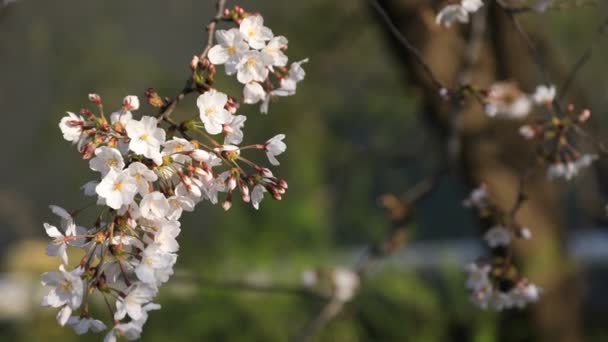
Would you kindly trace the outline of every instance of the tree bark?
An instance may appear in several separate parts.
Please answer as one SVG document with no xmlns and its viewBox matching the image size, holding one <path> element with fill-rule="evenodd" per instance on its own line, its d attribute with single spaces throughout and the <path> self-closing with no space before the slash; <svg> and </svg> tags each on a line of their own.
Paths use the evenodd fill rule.
<svg viewBox="0 0 608 342">
<path fill-rule="evenodd" d="M 486 183 L 499 206 L 508 211 L 516 201 L 521 174 L 535 161 L 533 146 L 519 136 L 518 128 L 522 123 L 489 118 L 478 103 L 470 100 L 457 115 L 438 95 L 436 87 L 407 49 L 400 45 L 378 16 L 390 47 L 399 61 L 407 81 L 419 86 L 425 108 L 425 118 L 439 138 L 447 142 L 455 127 L 460 147 L 452 168 L 464 181 L 474 187 L 482 181 Z M 533 240 L 516 243 L 516 259 L 524 264 L 525 275 L 545 289 L 540 301 L 532 307 L 530 333 L 523 340 L 575 342 L 582 340 L 580 316 L 580 301 L 573 271 L 568 265 L 563 239 L 564 228 L 561 220 L 560 193 L 556 186 L 546 180 L 544 166 L 537 166 L 525 186 L 528 199 L 517 215 L 518 222 L 532 230 Z M 381 0 L 379 2 L 403 35 L 411 41 L 440 80 L 448 86 L 457 84 L 463 62 L 471 25 L 458 25 L 447 30 L 434 23 L 436 11 L 427 1 L 397 0 Z M 523 89 L 530 90 L 542 82 L 533 60 L 528 53 L 526 46 L 514 30 L 512 24 L 500 8 L 487 3 L 486 28 L 478 58 L 471 69 L 471 85 L 486 87 L 499 80 L 516 80 Z M 500 336 L 506 340 L 521 340 L 521 334 L 509 331 L 507 326 L 503 324 Z"/>
</svg>

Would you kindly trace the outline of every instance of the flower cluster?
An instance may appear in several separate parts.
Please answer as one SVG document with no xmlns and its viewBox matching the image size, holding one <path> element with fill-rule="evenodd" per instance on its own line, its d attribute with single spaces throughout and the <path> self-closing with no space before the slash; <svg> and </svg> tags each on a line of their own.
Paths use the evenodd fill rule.
<svg viewBox="0 0 608 342">
<path fill-rule="evenodd" d="M 552 98 L 556 95 L 553 89 L 539 87 L 534 97 L 536 103 L 543 103 L 552 114 L 549 118 L 541 118 L 532 123 L 520 127 L 519 133 L 526 139 L 536 141 L 539 146 L 539 154 L 548 165 L 547 170 L 548 179 L 556 179 L 560 178 L 569 180 L 576 176 L 580 170 L 591 165 L 598 156 L 580 152 L 576 142 L 583 130 L 579 126 L 587 121 L 591 115 L 591 111 L 586 109 L 578 111 L 570 104 L 563 115 L 557 115 L 553 107 Z"/>
<path fill-rule="evenodd" d="M 506 309 L 515 307 L 522 308 L 538 299 L 541 291 L 539 287 L 531 283 L 519 274 L 517 267 L 513 263 L 511 245 L 514 238 L 531 239 L 531 234 L 530 230 L 516 223 L 512 214 L 504 212 L 492 202 L 486 186 L 482 184 L 479 188 L 475 189 L 464 202 L 465 207 L 476 208 L 486 228 L 483 238 L 492 251 L 492 257 L 485 260 L 479 260 L 466 266 L 468 277 L 466 285 L 471 292 L 471 300 L 478 306 L 485 309 L 489 307 L 496 310 Z"/>
<path fill-rule="evenodd" d="M 217 32 L 218 44 L 209 50 L 209 59 L 197 60 L 193 68 L 193 80 L 199 95 L 196 101 L 198 114 L 178 125 L 163 115 L 169 106 L 152 88 L 146 92 L 149 104 L 162 110 L 159 115 L 135 118 L 133 112 L 139 109 L 140 102 L 137 96 L 125 96 L 121 108 L 106 117 L 101 96 L 91 93 L 88 98 L 97 108 L 97 113 L 83 108 L 79 114 L 69 113 L 58 123 L 65 139 L 73 143 L 98 177 L 83 186 L 85 195 L 95 197 L 97 206 L 101 208 L 96 221 L 87 227 L 77 225 L 75 220 L 82 209 L 70 212 L 57 206 L 51 206 L 52 211 L 61 218 L 59 227 L 44 223 L 47 235 L 52 238 L 46 253 L 61 259 L 59 270 L 45 273 L 41 282 L 50 289 L 41 304 L 60 309 L 57 318 L 59 324 L 72 326 L 78 334 L 106 330 L 106 324 L 90 316 L 89 297 L 99 295 L 105 300 L 111 315 L 113 328 L 107 334 L 105 341 L 114 341 L 119 335 L 130 340 L 139 338 L 150 311 L 161 309 L 154 301 L 160 286 L 172 277 L 179 247 L 177 238 L 181 231 L 180 217 L 201 202 L 221 203 L 225 211 L 231 208 L 234 194 L 238 192 L 243 201 L 258 209 L 266 193 L 280 201 L 288 186 L 286 181 L 273 175 L 271 170 L 248 159 L 243 154 L 249 150 L 257 150 L 266 154 L 270 165 L 280 165 L 277 157 L 286 150 L 285 135 L 279 134 L 263 143 L 241 146 L 246 116 L 237 114 L 239 104 L 236 99 L 212 87 L 211 77 L 215 64 L 226 64 L 227 74 L 233 74 L 250 89 L 264 84 L 270 89 L 269 72 L 287 65 L 287 58 L 283 53 L 287 40 L 283 37 L 274 37 L 259 15 L 250 15 L 238 7 L 226 13 L 227 18 L 236 18 L 240 28 Z M 305 76 L 300 63 L 293 63 L 289 70 L 275 70 L 283 91 L 294 94 L 296 85 Z M 68 246 L 84 249 L 84 256 L 73 270 L 69 270 Z M 251 97 L 245 96 L 245 102 L 251 102 Z M 203 72 L 204 79 L 196 78 Z"/>
<path fill-rule="evenodd" d="M 556 95 L 556 88 L 553 86 L 548 86 L 542 85 L 538 86 L 533 94 L 529 94 L 521 90 L 515 82 L 496 82 L 486 89 L 479 92 L 479 97 L 484 106 L 484 110 L 487 115 L 491 117 L 502 117 L 512 119 L 519 119 L 527 117 L 532 111 L 535 105 L 540 106 L 547 106 L 551 107 Z"/>
<path fill-rule="evenodd" d="M 226 10 L 225 15 L 238 23 L 240 27 L 227 30 L 217 30 L 216 35 L 217 44 L 210 49 L 208 57 L 210 62 L 214 65 L 224 65 L 226 75 L 236 75 L 238 81 L 244 85 L 243 92 L 244 103 L 249 104 L 261 103 L 260 111 L 266 115 L 271 100 L 276 97 L 290 96 L 296 94 L 297 84 L 305 78 L 305 72 L 302 66 L 308 59 L 288 64 L 288 58 L 284 52 L 287 48 L 289 42 L 285 36 L 275 36 L 270 28 L 264 26 L 264 19 L 258 14 L 246 13 L 242 8 L 237 6 L 233 11 Z"/>
</svg>

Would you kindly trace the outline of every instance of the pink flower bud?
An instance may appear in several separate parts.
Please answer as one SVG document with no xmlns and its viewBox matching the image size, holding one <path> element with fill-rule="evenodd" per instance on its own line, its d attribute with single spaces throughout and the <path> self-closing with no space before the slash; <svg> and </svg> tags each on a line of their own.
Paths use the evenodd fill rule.
<svg viewBox="0 0 608 342">
<path fill-rule="evenodd" d="M 200 61 L 200 58 L 198 56 L 194 55 L 192 58 L 190 65 L 192 71 L 195 71 L 197 68 Z"/>
</svg>

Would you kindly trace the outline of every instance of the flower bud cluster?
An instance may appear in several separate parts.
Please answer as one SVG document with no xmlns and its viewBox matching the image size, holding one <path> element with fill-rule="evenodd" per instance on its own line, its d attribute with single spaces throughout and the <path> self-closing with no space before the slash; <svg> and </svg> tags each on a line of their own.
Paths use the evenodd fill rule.
<svg viewBox="0 0 608 342">
<path fill-rule="evenodd" d="M 538 299 L 541 291 L 539 287 L 531 283 L 525 278 L 521 276 L 512 259 L 512 243 L 515 238 L 530 239 L 531 234 L 530 230 L 517 224 L 510 213 L 505 213 L 492 202 L 486 186 L 482 184 L 479 188 L 475 189 L 464 202 L 465 207 L 476 208 L 486 228 L 483 236 L 492 253 L 491 257 L 467 265 L 466 270 L 468 278 L 465 285 L 471 292 L 471 301 L 482 309 L 491 308 L 498 311 L 515 307 L 522 308 Z"/>
<path fill-rule="evenodd" d="M 57 318 L 59 324 L 72 326 L 78 334 L 107 330 L 106 323 L 91 317 L 89 309 L 89 298 L 94 295 L 103 297 L 113 319 L 105 341 L 114 341 L 119 335 L 130 340 L 139 338 L 150 311 L 160 309 L 160 305 L 153 302 L 161 286 L 172 276 L 179 249 L 177 238 L 181 231 L 180 217 L 201 202 L 221 203 L 225 210 L 230 210 L 236 191 L 243 201 L 258 209 L 266 193 L 280 201 L 288 186 L 286 181 L 273 175 L 271 170 L 247 159 L 244 154 L 248 149 L 266 153 L 270 165 L 280 165 L 277 157 L 286 150 L 285 135 L 280 133 L 263 143 L 241 146 L 246 116 L 237 114 L 239 104 L 236 99 L 212 87 L 212 82 L 206 82 L 214 70 L 214 64 L 225 64 L 228 75 L 237 73 L 237 79 L 249 89 L 259 87 L 271 93 L 270 72 L 279 76 L 280 89 L 292 95 L 304 75 L 300 61 L 286 70 L 287 58 L 283 53 L 288 42 L 283 36 L 274 37 L 260 15 L 247 14 L 241 7 L 227 13 L 240 27 L 216 33 L 219 44 L 209 49 L 209 59 L 193 61 L 194 80 L 200 94 L 196 101 L 198 115 L 177 125 L 162 113 L 171 104 L 150 87 L 146 93 L 148 104 L 161 110 L 160 115 L 135 118 L 133 114 L 141 106 L 137 96 L 126 96 L 120 109 L 106 116 L 101 95 L 90 94 L 89 99 L 97 109 L 97 113 L 83 108 L 79 114 L 69 113 L 58 123 L 65 139 L 73 143 L 98 177 L 83 186 L 85 195 L 94 197 L 100 211 L 95 222 L 87 227 L 76 225 L 76 217 L 85 208 L 71 212 L 56 206 L 51 206 L 52 211 L 61 218 L 59 227 L 45 223 L 44 228 L 51 239 L 46 254 L 59 257 L 61 262 L 60 270 L 43 273 L 42 284 L 50 288 L 41 305 L 60 309 Z M 84 250 L 84 256 L 73 269 L 69 270 L 68 246 Z M 204 85 L 195 78 L 202 68 Z M 259 98 L 267 103 L 271 95 L 265 95 Z M 244 102 L 253 103 L 249 95 Z"/>
<path fill-rule="evenodd" d="M 577 146 L 576 140 L 580 137 L 582 130 L 579 126 L 588 120 L 591 115 L 591 111 L 587 109 L 578 111 L 571 105 L 566 110 L 565 115 L 560 116 L 554 115 L 547 119 L 542 119 L 530 124 L 520 127 L 520 133 L 526 140 L 533 140 L 538 143 L 540 155 L 548 165 L 547 172 L 548 179 L 556 179 L 560 178 L 569 180 L 575 177 L 584 168 L 590 166 L 598 155 L 582 153 Z"/>
</svg>

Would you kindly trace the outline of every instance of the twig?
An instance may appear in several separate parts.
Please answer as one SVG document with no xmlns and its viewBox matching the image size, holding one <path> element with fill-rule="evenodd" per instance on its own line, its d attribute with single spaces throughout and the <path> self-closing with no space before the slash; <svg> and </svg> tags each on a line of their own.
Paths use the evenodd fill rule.
<svg viewBox="0 0 608 342">
<path fill-rule="evenodd" d="M 199 58 L 201 61 L 206 58 L 209 51 L 213 45 L 217 24 L 225 16 L 223 15 L 226 4 L 226 0 L 218 0 L 216 4 L 216 13 L 213 19 L 209 23 L 206 28 L 208 34 L 207 37 L 207 43 Z M 157 118 L 164 121 L 171 116 L 178 103 L 187 95 L 197 90 L 193 83 L 192 76 L 186 82 L 186 84 L 180 93 L 173 98 L 167 105 L 163 107 L 161 111 L 157 114 Z"/>
<path fill-rule="evenodd" d="M 297 337 L 294 341 L 297 342 L 304 342 L 308 341 L 315 336 L 330 322 L 341 312 L 344 305 L 344 302 L 338 299 L 334 298 L 325 305 L 320 313 L 314 320 L 310 322 L 308 326 L 303 330 L 301 335 Z"/>
<path fill-rule="evenodd" d="M 273 284 L 262 284 L 243 280 L 231 281 L 212 280 L 203 276 L 179 273 L 174 276 L 178 280 L 185 280 L 194 282 L 198 285 L 205 287 L 229 291 L 247 291 L 274 294 L 282 294 L 300 296 L 317 300 L 327 300 L 331 298 L 328 294 L 322 293 L 303 286 L 293 286 Z"/>
<path fill-rule="evenodd" d="M 209 23 L 206 28 L 208 32 L 207 40 L 207 44 L 200 56 L 200 60 L 206 58 L 209 51 L 213 45 L 216 28 L 217 24 L 224 16 L 224 11 L 226 3 L 226 0 L 217 0 L 216 7 L 217 11 L 215 16 Z"/>
<path fill-rule="evenodd" d="M 585 51 L 574 64 L 566 79 L 564 83 L 561 87 L 558 92 L 560 101 L 564 98 L 577 75 L 582 68 L 592 56 L 594 47 L 598 42 L 601 35 L 605 33 L 605 32 L 608 27 L 608 18 L 603 21 L 601 25 L 597 28 L 595 37 Z"/>
<path fill-rule="evenodd" d="M 411 54 L 414 58 L 423 68 L 437 90 L 448 89 L 443 84 L 436 76 L 429 65 L 424 60 L 421 54 L 401 32 L 395 25 L 387 13 L 377 0 L 369 0 L 370 4 L 380 17 L 387 28 L 394 36 Z"/>
<path fill-rule="evenodd" d="M 509 18 L 515 29 L 526 45 L 530 53 L 541 74 L 542 79 L 545 84 L 551 84 L 551 80 L 544 64 L 541 56 L 539 52 L 535 46 L 532 40 L 522 27 L 519 21 L 516 16 L 516 12 L 514 12 L 503 6 L 501 6 L 508 18 Z"/>
</svg>

